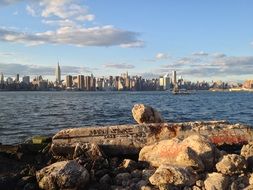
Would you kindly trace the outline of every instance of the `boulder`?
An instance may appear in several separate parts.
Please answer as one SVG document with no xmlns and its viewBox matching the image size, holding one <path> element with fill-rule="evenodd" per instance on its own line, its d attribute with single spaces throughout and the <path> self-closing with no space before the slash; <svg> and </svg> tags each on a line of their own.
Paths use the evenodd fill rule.
<svg viewBox="0 0 253 190">
<path fill-rule="evenodd" d="M 216 172 L 212 173 L 208 174 L 208 175 L 205 181 L 204 180 L 205 189 L 208 190 L 227 190 L 228 188 L 229 178 L 224 175 L 220 173 L 214 173 Z"/>
<path fill-rule="evenodd" d="M 150 183 L 157 186 L 166 185 L 171 184 L 169 185 L 184 186 L 189 186 L 194 185 L 197 179 L 197 175 L 193 169 L 189 167 L 181 167 L 170 165 L 161 165 L 156 171 L 149 179 Z"/>
<path fill-rule="evenodd" d="M 158 111 L 151 107 L 147 105 L 141 104 L 135 104 L 133 108 L 132 109 L 132 113 L 133 117 L 138 124 L 149 123 L 160 123 L 164 122 L 164 120 Z"/>
<path fill-rule="evenodd" d="M 67 161 L 57 162 L 40 170 L 36 172 L 36 176 L 40 189 L 46 189 L 44 190 L 55 189 L 81 189 L 87 187 L 87 185 L 89 181 L 89 174 L 87 170 L 76 162 L 76 161 L 71 160 L 73 161 Z"/>
<path fill-rule="evenodd" d="M 246 166 L 246 162 L 245 158 L 239 155 L 235 154 L 227 154 L 229 155 L 224 155 L 222 159 L 216 164 L 216 167 L 217 171 L 223 173 L 221 174 L 231 175 L 243 173 L 244 170 L 245 172 Z"/>
<path fill-rule="evenodd" d="M 139 160 L 143 161 L 147 161 L 151 165 L 155 167 L 158 167 L 163 164 L 169 164 L 173 163 L 174 165 L 186 167 L 184 166 L 190 166 L 196 170 L 200 171 L 204 171 L 204 166 L 202 162 L 200 157 L 196 154 L 194 150 L 187 146 L 183 143 L 177 138 L 174 138 L 170 140 L 164 140 L 152 145 L 146 146 L 142 148 L 139 154 Z"/>
<path fill-rule="evenodd" d="M 241 155 L 244 156 L 247 161 L 248 165 L 248 166 L 251 170 L 253 167 L 253 141 L 250 142 L 242 147 L 241 151 Z"/>
<path fill-rule="evenodd" d="M 197 153 L 197 154 L 201 159 L 205 167 L 205 170 L 211 171 L 213 168 L 215 164 L 216 159 L 218 156 L 218 154 L 219 150 L 211 143 L 209 139 L 203 136 L 199 135 L 192 135 L 183 140 L 182 144 L 183 144 L 188 147 L 189 147 Z"/>
</svg>

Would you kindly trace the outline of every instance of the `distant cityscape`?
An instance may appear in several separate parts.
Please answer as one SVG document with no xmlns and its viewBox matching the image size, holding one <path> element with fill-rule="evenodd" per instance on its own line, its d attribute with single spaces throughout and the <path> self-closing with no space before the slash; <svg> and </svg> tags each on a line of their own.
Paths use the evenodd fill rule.
<svg viewBox="0 0 253 190">
<path fill-rule="evenodd" d="M 31 80 L 31 76 L 23 76 L 21 81 L 20 75 L 18 73 L 15 78 L 9 77 L 8 76 L 5 80 L 4 73 L 1 73 L 0 80 L 0 91 L 58 91 L 62 90 L 73 91 L 162 91 L 171 90 L 177 85 L 180 89 L 191 90 L 210 90 L 217 91 L 222 90 L 239 91 L 243 90 L 252 91 L 253 89 L 253 80 L 247 80 L 243 83 L 234 83 L 230 84 L 225 82 L 219 81 L 205 82 L 207 81 L 197 82 L 193 82 L 184 80 L 182 76 L 178 77 L 177 75 L 177 71 L 173 71 L 171 74 L 167 74 L 158 78 L 150 79 L 146 79 L 141 76 L 130 76 L 128 72 L 124 73 L 119 76 L 100 77 L 96 77 L 92 75 L 87 76 L 83 75 L 78 75 L 74 76 L 70 75 L 65 76 L 64 80 L 62 80 L 61 75 L 61 69 L 59 63 L 58 63 L 55 70 L 55 81 L 50 81 L 45 79 L 41 76 L 37 76 Z"/>
</svg>

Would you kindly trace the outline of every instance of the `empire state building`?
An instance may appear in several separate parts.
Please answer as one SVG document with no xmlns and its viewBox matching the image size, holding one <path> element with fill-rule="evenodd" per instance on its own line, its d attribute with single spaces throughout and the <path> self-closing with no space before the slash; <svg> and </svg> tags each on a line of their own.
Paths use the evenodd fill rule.
<svg viewBox="0 0 253 190">
<path fill-rule="evenodd" d="M 56 81 L 58 83 L 62 82 L 61 81 L 61 71 L 60 66 L 58 61 L 58 63 L 55 71 Z"/>
</svg>

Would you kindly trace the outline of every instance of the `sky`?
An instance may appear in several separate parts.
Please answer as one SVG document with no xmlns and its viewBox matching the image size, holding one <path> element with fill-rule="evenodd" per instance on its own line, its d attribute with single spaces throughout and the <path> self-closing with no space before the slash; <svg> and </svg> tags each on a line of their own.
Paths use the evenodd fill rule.
<svg viewBox="0 0 253 190">
<path fill-rule="evenodd" d="M 151 0 L 63 0 L 0 0 L 0 71 L 6 76 L 15 76 L 18 72 L 21 76 L 28 75 L 32 76 L 40 75 L 53 79 L 56 65 L 59 60 L 62 71 L 62 76 L 69 74 L 74 75 L 81 74 L 88 75 L 92 73 L 98 77 L 113 75 L 119 75 L 127 71 L 131 75 L 141 75 L 146 78 L 158 77 L 172 72 L 174 70 L 186 80 L 197 81 L 207 80 L 242 81 L 248 79 L 253 79 L 253 0 L 247 0 Z"/>
</svg>

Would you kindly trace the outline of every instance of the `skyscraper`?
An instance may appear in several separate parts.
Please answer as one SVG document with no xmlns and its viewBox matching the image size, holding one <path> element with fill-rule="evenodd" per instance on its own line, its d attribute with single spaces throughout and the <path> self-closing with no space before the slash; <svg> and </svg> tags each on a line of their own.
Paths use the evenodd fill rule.
<svg viewBox="0 0 253 190">
<path fill-rule="evenodd" d="M 16 77 L 15 82 L 19 82 L 19 74 L 17 74 Z"/>
<path fill-rule="evenodd" d="M 62 82 L 61 81 L 61 71 L 60 66 L 58 61 L 58 63 L 55 71 L 56 81 L 58 83 Z"/>
<path fill-rule="evenodd" d="M 67 88 L 71 88 L 73 84 L 73 79 L 71 75 L 67 75 L 66 78 L 66 86 Z"/>
<path fill-rule="evenodd" d="M 84 90 L 84 75 L 78 75 L 77 79 L 78 83 L 77 82 L 78 88 L 78 89 L 83 90 Z"/>
<path fill-rule="evenodd" d="M 28 85 L 30 82 L 30 76 L 24 76 L 22 80 L 23 82 L 24 83 Z"/>
<path fill-rule="evenodd" d="M 173 84 L 177 84 L 177 80 L 176 71 L 173 71 L 172 75 L 173 73 L 173 82 L 172 80 Z"/>
<path fill-rule="evenodd" d="M 4 82 L 4 77 L 3 73 L 1 73 L 0 84 L 3 84 Z"/>
</svg>

